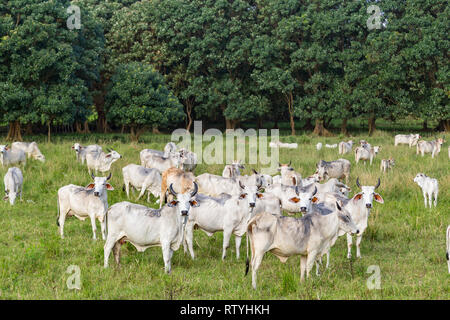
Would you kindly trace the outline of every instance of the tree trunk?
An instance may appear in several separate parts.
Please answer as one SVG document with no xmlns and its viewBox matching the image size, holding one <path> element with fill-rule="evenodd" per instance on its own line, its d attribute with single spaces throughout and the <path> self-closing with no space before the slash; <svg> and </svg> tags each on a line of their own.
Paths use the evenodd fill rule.
<svg viewBox="0 0 450 320">
<path fill-rule="evenodd" d="M 305 119 L 306 123 L 305 122 L 304 129 L 307 130 L 313 130 L 314 128 L 312 124 L 312 119 L 310 118 Z"/>
<path fill-rule="evenodd" d="M 295 136 L 294 135 L 296 134 L 295 129 L 294 115 L 293 96 L 292 92 L 287 93 L 289 94 L 285 94 L 285 96 L 288 106 L 289 115 L 290 119 L 291 135 Z"/>
<path fill-rule="evenodd" d="M 273 129 L 279 129 L 278 120 L 279 119 L 275 119 L 275 120 L 274 124 Z"/>
<path fill-rule="evenodd" d="M 25 129 L 25 133 L 23 134 L 27 135 L 31 135 L 33 134 L 32 127 L 32 123 L 30 122 L 28 122 Z"/>
<path fill-rule="evenodd" d="M 227 119 L 225 119 L 226 123 L 226 129 L 235 129 L 235 124 L 236 124 L 235 120 Z"/>
<path fill-rule="evenodd" d="M 258 130 L 263 128 L 263 121 L 262 117 L 258 117 L 257 120 L 257 128 Z"/>
<path fill-rule="evenodd" d="M 187 125 L 186 126 L 186 130 L 189 131 L 192 125 L 193 120 L 192 117 L 192 113 L 193 103 L 188 99 L 186 99 L 186 111 L 188 119 Z"/>
<path fill-rule="evenodd" d="M 48 141 L 46 142 L 50 143 L 51 141 L 51 121 L 48 121 L 47 124 L 47 135 Z"/>
<path fill-rule="evenodd" d="M 19 121 L 9 122 L 9 128 L 8 133 L 6 139 L 8 141 L 13 141 L 11 142 L 18 141 L 23 141 L 22 139 L 21 130 L 21 126 Z"/>
<path fill-rule="evenodd" d="M 450 119 L 446 119 L 448 120 L 440 120 L 438 126 L 437 125 L 436 130 L 441 131 L 449 132 L 450 130 Z"/>
<path fill-rule="evenodd" d="M 319 136 L 332 136 L 332 135 L 324 126 L 324 120 L 322 119 L 316 119 L 315 122 L 315 127 L 313 133 L 318 135 Z"/>
<path fill-rule="evenodd" d="M 371 115 L 368 121 L 369 133 L 368 131 L 369 136 L 372 136 L 376 128 L 375 124 L 376 120 L 375 114 L 371 114 Z"/>
<path fill-rule="evenodd" d="M 75 122 L 76 133 L 80 134 L 84 132 L 83 131 L 81 127 L 81 123 L 77 122 Z"/>
<path fill-rule="evenodd" d="M 155 126 L 152 128 L 152 133 L 155 134 L 161 134 L 161 133 L 158 128 L 159 127 Z"/>
<path fill-rule="evenodd" d="M 88 121 L 86 120 L 84 123 L 84 133 L 88 134 L 89 133 L 90 133 Z"/>
<path fill-rule="evenodd" d="M 342 119 L 341 128 L 341 134 L 343 134 L 347 136 L 348 135 L 347 124 L 347 118 L 343 118 L 345 119 Z"/>
</svg>

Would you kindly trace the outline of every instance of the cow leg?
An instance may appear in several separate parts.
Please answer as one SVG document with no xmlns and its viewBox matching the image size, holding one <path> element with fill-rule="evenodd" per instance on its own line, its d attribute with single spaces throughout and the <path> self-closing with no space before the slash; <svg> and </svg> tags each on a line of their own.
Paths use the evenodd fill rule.
<svg viewBox="0 0 450 320">
<path fill-rule="evenodd" d="M 423 195 L 424 199 L 425 208 L 427 208 L 427 195 L 425 191 L 423 191 Z"/>
<path fill-rule="evenodd" d="M 432 192 L 428 193 L 428 203 L 431 210 L 433 203 L 432 196 Z"/>
<path fill-rule="evenodd" d="M 67 215 L 70 210 L 70 208 L 66 208 L 65 206 L 61 206 L 61 203 L 59 203 L 60 208 L 59 209 L 59 221 L 58 219 L 59 225 L 59 231 L 62 239 L 64 239 L 64 226 L 65 220 Z"/>
<path fill-rule="evenodd" d="M 112 249 L 114 257 L 115 260 L 117 265 L 120 266 L 120 254 L 121 246 L 120 241 L 117 241 Z"/>
<path fill-rule="evenodd" d="M 309 253 L 308 254 L 306 262 L 306 277 L 309 278 L 309 276 L 310 272 L 313 267 L 317 257 L 317 253 L 318 252 L 314 251 Z"/>
<path fill-rule="evenodd" d="M 357 255 L 356 253 L 357 258 L 361 258 L 360 249 L 360 245 L 362 238 L 362 234 L 358 234 L 356 238 L 356 245 Z"/>
<path fill-rule="evenodd" d="M 129 187 L 130 189 L 129 183 L 127 180 L 125 183 L 125 189 L 127 197 L 128 200 L 129 198 Z"/>
<path fill-rule="evenodd" d="M 307 256 L 300 255 L 300 268 L 301 272 L 300 281 L 302 282 L 304 281 L 304 277 L 307 263 Z"/>
<path fill-rule="evenodd" d="M 147 189 L 147 186 L 143 185 L 145 186 L 142 186 L 139 196 L 138 195 L 137 200 L 139 200 L 144 194 Z"/>
<path fill-rule="evenodd" d="M 187 244 L 187 249 L 185 245 L 185 253 L 188 248 L 192 259 L 195 259 L 195 254 L 193 248 L 193 232 L 194 224 L 189 222 L 188 222 L 186 226 L 185 232 L 186 232 L 185 236 L 185 240 Z"/>
<path fill-rule="evenodd" d="M 438 191 L 435 191 L 434 194 L 434 205 L 436 208 L 437 204 Z"/>
<path fill-rule="evenodd" d="M 165 272 L 169 274 L 171 273 L 171 259 L 173 252 L 171 248 L 170 247 L 170 243 L 162 246 L 163 256 L 163 258 L 165 266 Z"/>
<path fill-rule="evenodd" d="M 258 270 L 262 261 L 264 254 L 264 252 L 262 251 L 257 251 L 259 252 L 255 252 L 254 257 L 252 257 L 252 285 L 253 289 L 256 289 L 257 274 L 257 270 Z"/>
<path fill-rule="evenodd" d="M 104 268 L 107 268 L 108 266 L 108 262 L 111 251 L 115 246 L 116 244 L 116 238 L 111 236 L 109 236 L 104 246 Z"/>
<path fill-rule="evenodd" d="M 92 215 L 90 217 L 92 227 L 93 235 L 93 240 L 96 240 L 96 226 L 95 217 L 96 216 Z"/>
<path fill-rule="evenodd" d="M 223 249 L 222 260 L 224 260 L 226 256 L 226 251 L 229 246 L 229 244 L 231 236 L 231 231 L 225 230 L 224 229 L 223 238 Z"/>
<path fill-rule="evenodd" d="M 102 236 L 102 240 L 106 240 L 106 215 L 103 219 L 103 221 L 100 221 L 101 230 Z"/>
<path fill-rule="evenodd" d="M 352 236 L 348 234 L 347 235 L 347 245 L 348 249 L 347 258 L 350 259 L 352 255 L 351 253 L 352 243 Z"/>
<path fill-rule="evenodd" d="M 242 237 L 240 236 L 235 236 L 235 240 L 236 254 L 236 259 L 239 259 L 240 255 L 240 248 Z"/>
<path fill-rule="evenodd" d="M 328 250 L 326 254 L 327 256 L 327 258 L 326 269 L 330 268 L 329 267 L 330 254 L 330 250 Z"/>
</svg>

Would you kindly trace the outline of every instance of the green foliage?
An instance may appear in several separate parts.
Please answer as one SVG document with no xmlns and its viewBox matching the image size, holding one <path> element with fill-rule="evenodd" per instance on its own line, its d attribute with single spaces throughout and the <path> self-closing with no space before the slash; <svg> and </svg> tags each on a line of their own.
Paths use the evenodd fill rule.
<svg viewBox="0 0 450 320">
<path fill-rule="evenodd" d="M 126 125 L 133 128 L 139 129 L 146 126 L 155 127 L 165 127 L 177 125 L 184 117 L 182 106 L 166 86 L 163 77 L 149 65 L 135 62 L 118 66 L 115 73 L 112 77 L 106 100 L 106 106 L 108 113 L 108 120 L 117 125 Z"/>
</svg>

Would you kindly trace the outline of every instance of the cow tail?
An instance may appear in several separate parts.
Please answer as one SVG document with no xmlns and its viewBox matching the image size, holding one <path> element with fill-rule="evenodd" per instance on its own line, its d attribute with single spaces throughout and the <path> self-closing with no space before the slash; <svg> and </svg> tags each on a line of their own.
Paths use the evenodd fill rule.
<svg viewBox="0 0 450 320">
<path fill-rule="evenodd" d="M 57 216 L 56 223 L 58 227 L 60 226 L 59 222 L 60 212 L 59 197 L 58 195 L 57 200 Z"/>
<path fill-rule="evenodd" d="M 248 231 L 247 229 L 246 236 L 246 262 L 245 277 L 248 273 L 249 269 L 249 261 L 248 246 L 249 238 Z"/>
</svg>

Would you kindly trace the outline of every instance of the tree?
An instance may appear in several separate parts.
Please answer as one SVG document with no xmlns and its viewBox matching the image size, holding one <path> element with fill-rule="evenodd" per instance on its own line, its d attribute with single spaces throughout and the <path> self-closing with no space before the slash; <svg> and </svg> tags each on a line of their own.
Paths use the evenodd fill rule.
<svg viewBox="0 0 450 320">
<path fill-rule="evenodd" d="M 150 127 L 155 128 L 177 124 L 184 119 L 183 109 L 177 98 L 173 95 L 167 87 L 162 76 L 149 65 L 135 62 L 117 66 L 116 73 L 112 76 L 107 96 L 105 105 L 107 112 L 108 121 L 117 125 L 126 126 L 130 127 L 131 141 L 138 141 L 141 134 Z"/>
</svg>

